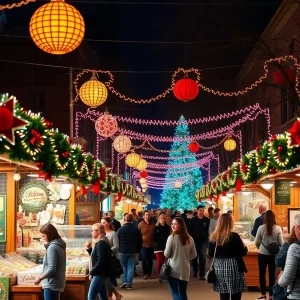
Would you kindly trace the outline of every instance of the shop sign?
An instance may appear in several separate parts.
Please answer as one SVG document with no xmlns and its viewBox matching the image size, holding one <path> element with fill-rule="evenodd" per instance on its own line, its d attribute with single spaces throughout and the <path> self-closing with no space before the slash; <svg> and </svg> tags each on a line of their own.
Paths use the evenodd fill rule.
<svg viewBox="0 0 300 300">
<path fill-rule="evenodd" d="M 6 240 L 6 217 L 7 219 L 6 212 L 6 195 L 0 195 L 0 242 L 5 242 Z"/>
<path fill-rule="evenodd" d="M 275 205 L 290 205 L 290 181 L 284 180 L 276 180 L 275 183 Z"/>
<path fill-rule="evenodd" d="M 20 192 L 20 203 L 23 209 L 28 212 L 36 213 L 45 210 L 48 203 L 48 199 L 49 197 L 47 188 L 42 184 L 37 182 L 30 182 L 32 183 L 25 184 L 22 188 Z"/>
</svg>

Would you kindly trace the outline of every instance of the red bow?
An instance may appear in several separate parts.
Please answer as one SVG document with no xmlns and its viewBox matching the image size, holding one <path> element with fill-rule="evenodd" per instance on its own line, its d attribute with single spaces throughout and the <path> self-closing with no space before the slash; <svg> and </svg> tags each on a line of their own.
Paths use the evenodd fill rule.
<svg viewBox="0 0 300 300">
<path fill-rule="evenodd" d="M 41 144 L 42 140 L 42 135 L 37 132 L 37 131 L 33 129 L 32 128 L 31 133 L 33 136 L 30 140 L 30 144 L 34 145 L 37 141 L 38 144 Z"/>
<path fill-rule="evenodd" d="M 96 182 L 93 184 L 92 185 L 92 189 L 93 193 L 99 195 L 100 193 L 100 178 L 98 178 Z"/>
<path fill-rule="evenodd" d="M 288 132 L 290 133 L 291 142 L 291 146 L 300 144 L 300 121 L 298 120 L 296 121 L 295 122 L 292 127 Z"/>
</svg>

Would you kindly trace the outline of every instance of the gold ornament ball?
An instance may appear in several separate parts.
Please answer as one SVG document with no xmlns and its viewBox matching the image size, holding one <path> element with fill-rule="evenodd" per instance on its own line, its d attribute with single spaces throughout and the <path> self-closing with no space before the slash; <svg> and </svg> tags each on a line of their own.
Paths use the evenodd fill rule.
<svg viewBox="0 0 300 300">
<path fill-rule="evenodd" d="M 93 77 L 88 81 L 83 84 L 80 89 L 79 92 L 80 97 L 83 103 L 90 107 L 94 108 L 101 105 L 106 101 L 108 94 L 107 88 L 106 87 L 103 83 L 99 81 L 94 77 Z"/>
<path fill-rule="evenodd" d="M 139 163 L 136 168 L 137 169 L 140 171 L 144 171 L 147 167 L 147 161 L 145 159 L 141 159 Z"/>
<path fill-rule="evenodd" d="M 84 37 L 85 31 L 85 22 L 79 11 L 71 5 L 64 2 L 64 0 L 52 0 L 51 2 L 42 6 L 32 15 L 29 27 L 30 35 L 36 46 L 47 53 L 59 55 L 69 53 L 78 47 L 81 43 Z"/>
<path fill-rule="evenodd" d="M 140 155 L 139 155 L 134 152 L 131 153 L 126 156 L 126 163 L 129 167 L 136 168 L 139 163 L 141 159 Z"/>
<path fill-rule="evenodd" d="M 113 143 L 114 148 L 117 152 L 122 153 L 126 153 L 130 151 L 132 145 L 131 142 L 130 138 L 125 135 L 121 134 L 117 137 L 116 137 Z"/>
<path fill-rule="evenodd" d="M 224 146 L 225 150 L 230 151 L 232 151 L 236 149 L 236 143 L 234 139 L 230 138 L 228 139 L 224 142 Z"/>
</svg>

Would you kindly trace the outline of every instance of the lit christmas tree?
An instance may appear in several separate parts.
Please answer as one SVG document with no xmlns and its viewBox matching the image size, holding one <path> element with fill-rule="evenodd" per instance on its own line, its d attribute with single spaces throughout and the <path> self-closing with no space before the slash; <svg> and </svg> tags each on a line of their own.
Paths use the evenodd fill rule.
<svg viewBox="0 0 300 300">
<path fill-rule="evenodd" d="M 203 185 L 201 171 L 196 164 L 197 160 L 195 154 L 190 152 L 189 148 L 190 140 L 184 142 L 175 140 L 172 145 L 168 163 L 169 166 L 165 178 L 165 182 L 164 189 L 161 195 L 161 202 L 160 206 L 163 208 L 182 209 L 191 209 L 196 208 L 198 204 L 195 195 L 196 191 Z M 182 115 L 179 120 L 180 122 L 176 128 L 175 133 L 175 137 L 189 137 L 190 135 L 189 129 L 184 117 Z M 181 182 L 182 186 L 179 188 L 175 188 L 175 181 Z"/>
</svg>

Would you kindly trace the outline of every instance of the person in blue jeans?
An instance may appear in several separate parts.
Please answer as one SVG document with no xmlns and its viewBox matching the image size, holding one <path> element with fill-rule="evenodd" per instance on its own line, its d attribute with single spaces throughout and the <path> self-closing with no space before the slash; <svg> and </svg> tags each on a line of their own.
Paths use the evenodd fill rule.
<svg viewBox="0 0 300 300">
<path fill-rule="evenodd" d="M 106 236 L 105 229 L 103 225 L 98 223 L 92 225 L 92 237 L 94 241 L 94 247 L 92 248 L 90 243 L 87 243 L 87 250 L 91 257 L 91 264 L 89 274 L 89 279 L 91 282 L 89 289 L 88 296 L 88 300 L 96 300 L 98 294 L 100 300 L 108 300 L 107 289 L 107 282 L 110 276 L 109 271 L 109 265 L 111 254 L 111 246 Z"/>
<path fill-rule="evenodd" d="M 188 233 L 186 227 L 185 221 L 180 217 L 175 217 L 172 221 L 171 227 L 172 231 L 171 235 L 168 237 L 165 250 L 164 251 L 164 256 L 168 258 L 168 262 L 170 267 L 168 278 L 168 282 L 171 293 L 174 300 L 187 300 L 187 288 L 190 275 L 190 260 L 194 259 L 197 255 L 193 239 Z"/>
<path fill-rule="evenodd" d="M 206 253 L 208 245 L 209 229 L 210 222 L 209 218 L 204 216 L 204 207 L 200 205 L 197 208 L 197 216 L 193 217 L 189 222 L 188 231 L 191 236 L 194 240 L 197 253 L 197 257 L 192 262 L 193 267 L 194 275 L 193 277 L 197 277 L 199 272 L 199 276 L 201 280 L 205 280 Z M 198 257 L 199 259 L 199 265 L 198 262 Z"/>
<path fill-rule="evenodd" d="M 128 213 L 125 217 L 125 224 L 119 229 L 117 233 L 119 238 L 119 254 L 120 262 L 123 268 L 123 273 L 121 277 L 122 281 L 121 288 L 132 289 L 132 284 L 134 276 L 134 270 L 136 259 L 136 254 L 140 251 L 142 244 L 142 237 L 140 232 L 133 224 L 133 215 Z"/>
<path fill-rule="evenodd" d="M 64 291 L 65 284 L 66 270 L 66 244 L 61 238 L 56 228 L 51 224 L 47 222 L 40 230 L 43 239 L 45 243 L 46 253 L 43 262 L 43 269 L 42 273 L 39 277 L 34 283 L 38 286 L 41 282 L 44 290 L 44 300 L 58 300 L 60 293 Z"/>
</svg>

